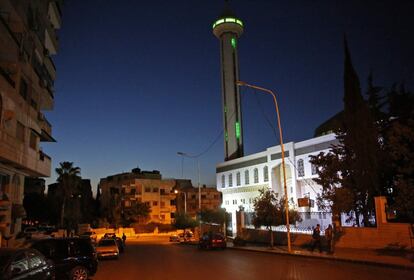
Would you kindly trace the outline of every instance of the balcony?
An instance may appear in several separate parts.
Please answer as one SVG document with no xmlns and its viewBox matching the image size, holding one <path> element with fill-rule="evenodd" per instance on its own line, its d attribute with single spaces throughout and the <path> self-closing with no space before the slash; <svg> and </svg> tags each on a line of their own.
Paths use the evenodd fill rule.
<svg viewBox="0 0 414 280">
<path fill-rule="evenodd" d="M 18 170 L 29 175 L 33 177 L 49 177 L 51 170 L 51 161 L 50 157 L 45 154 L 41 151 L 35 150 L 29 147 L 28 143 L 25 143 L 18 140 L 13 136 L 2 130 L 0 130 L 0 141 L 3 145 L 0 145 L 0 162 Z"/>
<path fill-rule="evenodd" d="M 44 44 L 50 55 L 54 55 L 57 53 L 58 47 L 58 39 L 55 31 L 50 24 L 45 30 L 45 40 Z"/>
<path fill-rule="evenodd" d="M 45 142 L 56 142 L 56 140 L 51 136 L 52 134 L 52 127 L 51 125 L 46 118 L 43 113 L 39 112 L 38 113 L 38 117 L 39 125 L 41 130 L 40 141 Z"/>
<path fill-rule="evenodd" d="M 48 15 L 51 23 L 55 29 L 59 29 L 61 26 L 61 14 L 60 9 L 56 1 L 53 1 L 49 3 Z"/>
</svg>

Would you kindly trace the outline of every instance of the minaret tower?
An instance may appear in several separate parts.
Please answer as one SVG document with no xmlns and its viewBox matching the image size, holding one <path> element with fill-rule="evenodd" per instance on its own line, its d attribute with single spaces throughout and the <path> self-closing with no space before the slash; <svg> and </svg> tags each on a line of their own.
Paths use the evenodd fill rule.
<svg viewBox="0 0 414 280">
<path fill-rule="evenodd" d="M 239 89 L 236 83 L 239 79 L 238 58 L 237 48 L 239 39 L 243 32 L 243 23 L 226 7 L 224 11 L 213 24 L 213 33 L 220 41 L 221 63 L 222 96 L 223 112 L 224 143 L 225 157 L 225 161 L 241 157 L 243 157 L 243 135 L 242 130 L 241 103 Z"/>
</svg>

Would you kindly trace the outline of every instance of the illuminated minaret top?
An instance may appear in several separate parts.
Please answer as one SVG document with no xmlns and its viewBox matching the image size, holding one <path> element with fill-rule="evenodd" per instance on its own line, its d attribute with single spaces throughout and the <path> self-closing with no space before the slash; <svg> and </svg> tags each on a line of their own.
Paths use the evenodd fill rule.
<svg viewBox="0 0 414 280">
<path fill-rule="evenodd" d="M 239 79 L 238 58 L 237 50 L 238 44 L 238 38 L 243 34 L 243 23 L 227 7 L 224 11 L 213 24 L 213 33 L 220 41 L 221 65 L 222 96 L 223 116 L 224 139 L 225 161 L 241 157 L 243 157 L 243 135 L 242 130 L 241 103 L 239 89 L 236 83 Z"/>
</svg>

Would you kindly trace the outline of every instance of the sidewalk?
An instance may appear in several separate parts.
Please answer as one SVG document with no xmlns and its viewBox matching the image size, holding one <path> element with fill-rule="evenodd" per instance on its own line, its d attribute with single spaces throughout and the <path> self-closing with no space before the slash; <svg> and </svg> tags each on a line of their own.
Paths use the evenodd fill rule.
<svg viewBox="0 0 414 280">
<path fill-rule="evenodd" d="M 391 267 L 403 269 L 414 270 L 414 252 L 408 253 L 404 251 L 388 250 L 379 249 L 377 250 L 341 248 L 336 248 L 335 253 L 333 254 L 328 254 L 325 252 L 319 253 L 318 250 L 311 252 L 305 248 L 293 247 L 291 253 L 289 253 L 286 246 L 275 246 L 273 250 L 269 247 L 249 244 L 245 246 L 233 246 L 233 242 L 227 242 L 228 249 L 251 251 L 275 254 L 287 255 L 310 258 L 316 258 L 337 261 L 342 261 L 358 263 Z"/>
</svg>

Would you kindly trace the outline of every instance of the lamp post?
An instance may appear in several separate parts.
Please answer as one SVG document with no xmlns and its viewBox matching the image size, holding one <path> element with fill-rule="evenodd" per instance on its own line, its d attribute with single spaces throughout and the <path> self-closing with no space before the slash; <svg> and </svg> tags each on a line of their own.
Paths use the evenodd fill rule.
<svg viewBox="0 0 414 280">
<path fill-rule="evenodd" d="M 182 192 L 184 195 L 184 212 L 186 215 L 187 211 L 187 195 L 185 191 L 182 191 Z M 174 189 L 174 193 L 177 194 L 180 192 L 176 189 L 175 191 Z"/>
<path fill-rule="evenodd" d="M 288 196 L 286 178 L 285 157 L 283 139 L 281 124 L 280 117 L 279 109 L 276 97 L 276 94 L 272 91 L 268 89 L 261 87 L 249 84 L 245 82 L 241 81 L 237 81 L 236 84 L 239 86 L 244 86 L 255 89 L 259 90 L 268 94 L 272 95 L 274 102 L 276 112 L 280 139 L 282 163 L 284 185 L 285 199 L 286 224 L 287 231 L 287 235 L 288 251 L 291 252 L 290 228 L 289 221 L 289 213 Z"/>
<path fill-rule="evenodd" d="M 199 158 L 198 156 L 194 156 L 187 154 L 183 152 L 177 152 L 177 155 L 184 157 L 195 159 L 197 161 L 198 177 L 198 207 L 200 211 L 201 209 L 201 195 L 200 178 L 200 165 Z"/>
</svg>

